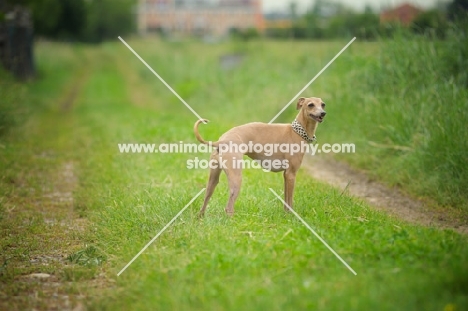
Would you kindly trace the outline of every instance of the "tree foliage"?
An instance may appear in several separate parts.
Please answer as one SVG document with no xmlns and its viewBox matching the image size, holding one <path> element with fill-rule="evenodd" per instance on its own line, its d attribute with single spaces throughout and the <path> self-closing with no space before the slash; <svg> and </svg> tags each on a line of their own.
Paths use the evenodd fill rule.
<svg viewBox="0 0 468 311">
<path fill-rule="evenodd" d="M 314 4 L 306 14 L 298 18 L 294 18 L 292 26 L 288 28 L 268 29 L 266 35 L 277 38 L 316 39 L 327 39 L 356 36 L 365 40 L 371 40 L 381 37 L 392 37 L 397 30 L 409 31 L 417 34 L 426 35 L 436 38 L 446 38 L 454 22 L 458 29 L 468 29 L 468 0 L 455 0 L 445 5 L 439 5 L 438 9 L 433 9 L 420 13 L 408 28 L 396 23 L 380 23 L 380 19 L 378 14 L 373 12 L 371 6 L 366 6 L 363 13 L 356 13 L 343 4 L 334 1 L 316 0 Z M 295 7 L 293 1 L 290 6 L 291 16 Z"/>
<path fill-rule="evenodd" d="M 81 41 L 98 42 L 121 35 L 123 35 L 135 29 L 134 15 L 132 12 L 133 6 L 137 4 L 135 0 L 9 0 L 16 3 L 18 2 L 29 7 L 32 11 L 35 30 L 36 35 L 42 36 L 54 39 L 77 40 Z"/>
<path fill-rule="evenodd" d="M 376 36 L 379 25 L 379 19 L 378 15 L 373 13 L 371 9 L 367 7 L 364 13 L 357 14 L 341 3 L 330 1 L 317 0 L 309 11 L 300 19 L 294 22 L 290 30 L 291 36 L 295 38 L 311 38 L 316 39 L 345 37 L 355 35 L 359 36 L 364 39 L 371 39 Z"/>
<path fill-rule="evenodd" d="M 462 19 L 466 19 L 468 16 L 468 0 L 453 0 L 448 6 L 447 10 L 448 14 L 448 17 L 452 20 Z"/>
<path fill-rule="evenodd" d="M 447 22 L 445 17 L 443 13 L 438 10 L 434 9 L 433 10 L 429 10 L 422 13 L 418 15 L 412 23 L 410 28 L 416 33 L 423 34 L 427 34 L 433 36 L 442 38 L 445 34 L 447 27 Z"/>
<path fill-rule="evenodd" d="M 120 35 L 123 35 L 135 29 L 134 15 L 132 12 L 133 6 L 137 4 L 132 0 L 94 0 L 89 2 L 87 10 L 88 12 L 87 18 L 88 18 L 84 32 L 84 36 L 88 41 L 97 42 L 110 38 L 114 38 Z"/>
</svg>

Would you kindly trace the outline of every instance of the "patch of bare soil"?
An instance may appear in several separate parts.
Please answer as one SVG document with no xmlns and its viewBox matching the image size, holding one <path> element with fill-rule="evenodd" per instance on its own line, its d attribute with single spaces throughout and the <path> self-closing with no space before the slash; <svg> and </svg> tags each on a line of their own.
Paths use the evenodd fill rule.
<svg viewBox="0 0 468 311">
<path fill-rule="evenodd" d="M 376 181 L 371 179 L 363 172 L 353 169 L 346 164 L 335 160 L 333 158 L 322 155 L 318 155 L 311 157 L 306 155 L 304 161 L 304 168 L 316 179 L 328 183 L 345 191 L 352 195 L 363 199 L 369 203 L 370 205 L 387 212 L 406 221 L 427 226 L 434 226 L 440 228 L 449 228 L 464 234 L 468 234 L 468 226 L 467 222 L 462 220 L 452 213 L 431 207 L 427 203 L 411 198 L 398 189 L 390 188 Z"/>
<path fill-rule="evenodd" d="M 35 196 L 35 191 L 30 191 L 29 200 L 23 201 L 16 201 L 15 207 L 8 211 L 8 221 L 11 227 L 3 232 L 9 237 L 15 235 L 22 236 L 21 240 L 14 240 L 3 250 L 8 254 L 7 263 L 5 268 L 11 276 L 9 283 L 3 283 L 0 289 L 0 309 L 5 310 L 83 310 L 83 304 L 79 301 L 85 298 L 78 287 L 74 288 L 73 282 L 64 280 L 63 269 L 68 265 L 67 256 L 76 249 L 83 246 L 79 240 L 83 233 L 85 226 L 85 220 L 77 216 L 73 209 L 73 192 L 77 183 L 73 162 L 67 162 L 58 168 L 42 186 L 44 190 L 43 195 Z M 20 188 L 26 186 L 25 184 L 17 184 Z M 15 254 L 17 249 L 20 254 Z"/>
</svg>

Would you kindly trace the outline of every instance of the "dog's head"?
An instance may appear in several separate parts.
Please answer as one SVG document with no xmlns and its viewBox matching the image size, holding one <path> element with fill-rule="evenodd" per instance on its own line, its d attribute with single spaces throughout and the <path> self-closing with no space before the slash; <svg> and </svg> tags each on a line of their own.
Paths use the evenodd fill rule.
<svg viewBox="0 0 468 311">
<path fill-rule="evenodd" d="M 322 99 L 314 97 L 306 98 L 302 97 L 298 99 L 297 106 L 297 110 L 301 110 L 304 115 L 305 119 L 309 118 L 314 120 L 320 123 L 324 121 L 323 120 L 326 114 L 325 108 L 325 104 L 322 100 Z"/>
</svg>

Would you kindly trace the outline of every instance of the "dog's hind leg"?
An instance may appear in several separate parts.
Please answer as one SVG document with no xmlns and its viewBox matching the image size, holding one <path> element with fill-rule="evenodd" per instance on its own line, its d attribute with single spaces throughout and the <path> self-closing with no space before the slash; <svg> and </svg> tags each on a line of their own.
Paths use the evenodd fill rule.
<svg viewBox="0 0 468 311">
<path fill-rule="evenodd" d="M 211 164 L 209 179 L 206 189 L 206 192 L 203 205 L 199 213 L 199 217 L 202 217 L 204 214 L 209 201 L 216 187 L 219 182 L 219 178 L 222 170 L 219 162 L 217 159 L 217 155 L 213 154 L 210 159 L 210 166 Z"/>
<path fill-rule="evenodd" d="M 234 212 L 234 205 L 239 193 L 242 181 L 242 165 L 243 167 L 242 161 L 243 159 L 242 154 L 236 154 L 231 156 L 226 162 L 226 166 L 224 170 L 227 176 L 229 188 L 229 199 L 225 210 L 228 216 L 233 216 Z"/>
</svg>

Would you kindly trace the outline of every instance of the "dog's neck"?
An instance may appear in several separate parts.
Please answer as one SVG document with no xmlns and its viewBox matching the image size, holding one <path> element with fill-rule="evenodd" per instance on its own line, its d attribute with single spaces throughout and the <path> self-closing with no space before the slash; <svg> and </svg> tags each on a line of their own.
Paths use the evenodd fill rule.
<svg viewBox="0 0 468 311">
<path fill-rule="evenodd" d="M 308 136 L 311 138 L 315 136 L 316 129 L 318 125 L 318 122 L 312 119 L 305 116 L 304 115 L 303 111 L 300 111 L 296 118 L 296 119 L 302 126 L 306 131 Z"/>
</svg>

